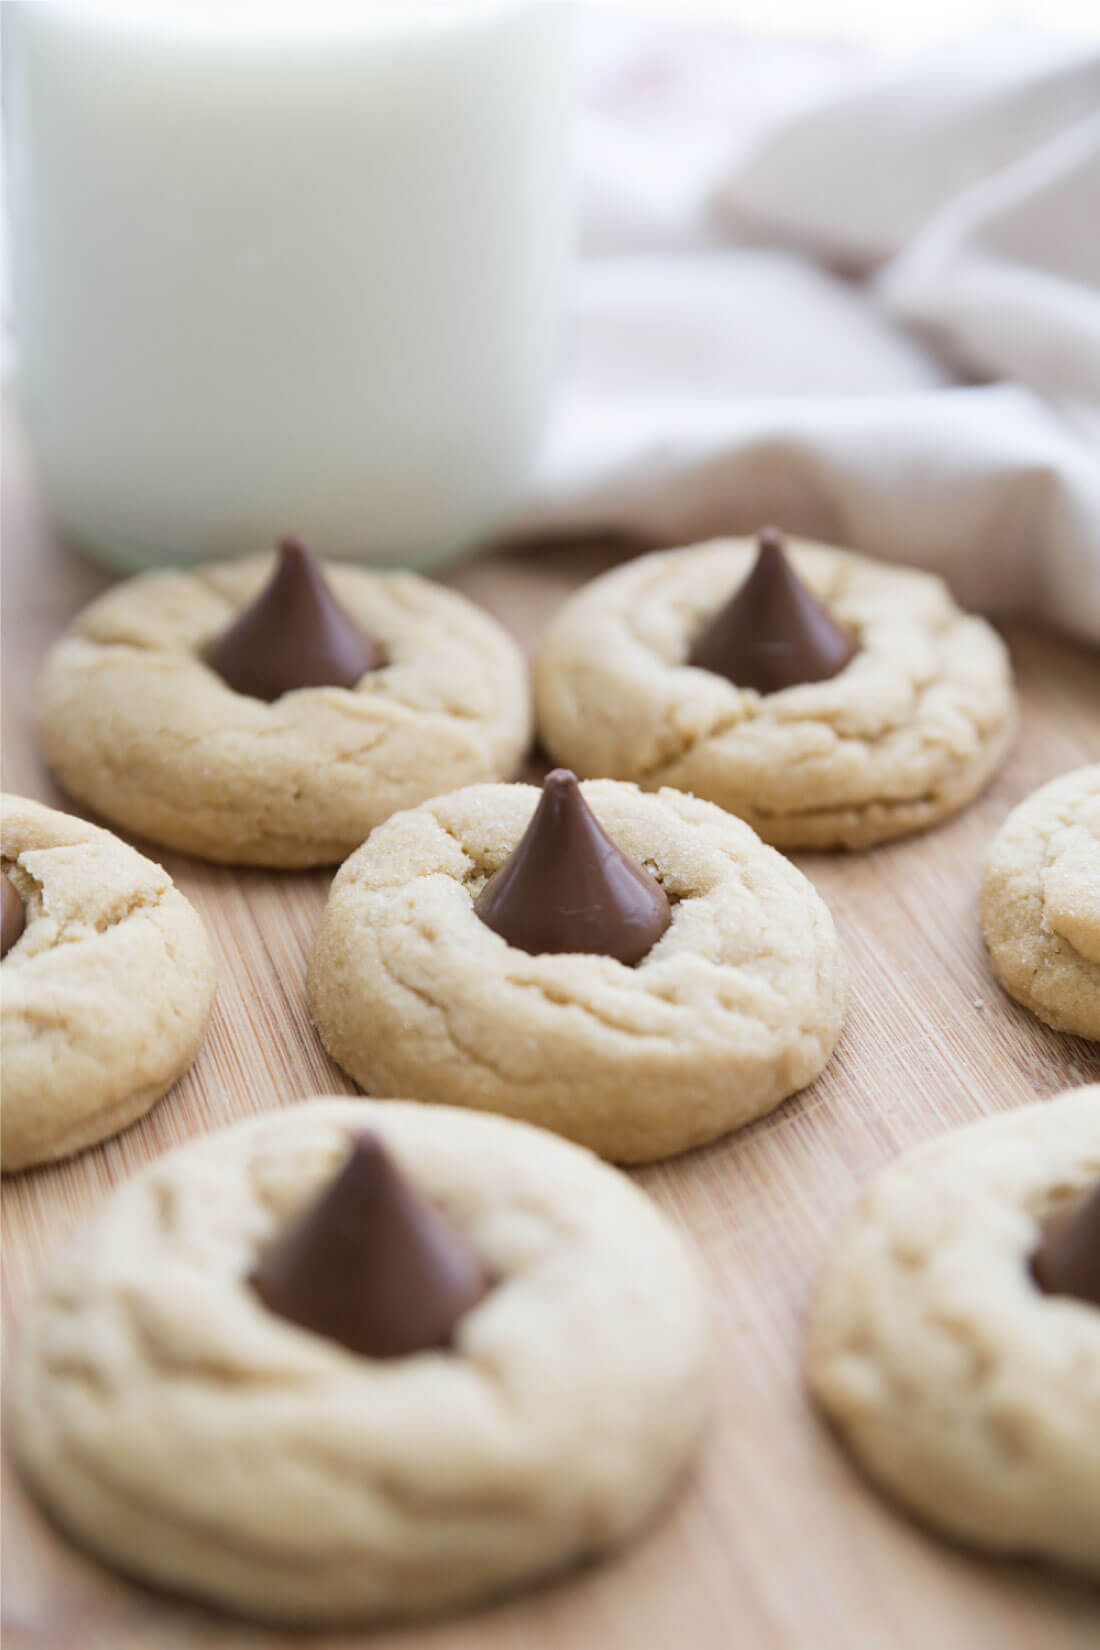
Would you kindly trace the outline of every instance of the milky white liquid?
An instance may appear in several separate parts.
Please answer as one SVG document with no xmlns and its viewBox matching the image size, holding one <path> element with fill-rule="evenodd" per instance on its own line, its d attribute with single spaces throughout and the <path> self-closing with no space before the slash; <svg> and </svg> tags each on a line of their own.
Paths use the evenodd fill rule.
<svg viewBox="0 0 1100 1650">
<path fill-rule="evenodd" d="M 429 564 L 491 530 L 523 482 L 543 420 L 553 370 L 567 222 L 568 13 L 556 0 L 337 5 L 165 5 L 7 4 L 3 9 L 9 207 L 20 392 L 51 509 L 61 525 L 107 560 L 124 568 L 237 553 L 295 531 L 328 555 Z"/>
</svg>

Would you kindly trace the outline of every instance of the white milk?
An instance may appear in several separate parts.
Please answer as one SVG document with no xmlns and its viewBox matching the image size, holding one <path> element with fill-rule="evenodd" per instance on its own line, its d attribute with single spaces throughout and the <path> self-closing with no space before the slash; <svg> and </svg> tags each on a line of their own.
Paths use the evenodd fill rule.
<svg viewBox="0 0 1100 1650">
<path fill-rule="evenodd" d="M 239 553 L 294 531 L 330 555 L 430 564 L 489 530 L 521 486 L 542 424 L 553 369 L 567 224 L 568 15 L 556 0 L 402 0 L 397 4 L 163 4 L 8 4 L 3 9 L 13 287 L 22 397 L 51 507 L 60 525 L 117 567 Z"/>
</svg>

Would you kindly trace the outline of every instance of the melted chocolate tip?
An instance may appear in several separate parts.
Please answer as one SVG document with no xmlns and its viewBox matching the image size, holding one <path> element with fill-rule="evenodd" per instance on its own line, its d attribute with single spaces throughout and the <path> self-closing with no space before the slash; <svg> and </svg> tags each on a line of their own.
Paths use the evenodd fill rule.
<svg viewBox="0 0 1100 1650">
<path fill-rule="evenodd" d="M 1044 1225 L 1039 1246 L 1031 1258 L 1031 1272 L 1038 1286 L 1047 1295 L 1074 1297 L 1100 1308 L 1100 1181 L 1092 1189 L 1082 1194 L 1052 1216 Z"/>
<path fill-rule="evenodd" d="M 329 587 L 322 566 L 301 538 L 288 534 L 279 540 L 277 562 L 269 581 L 254 600 L 206 650 L 206 661 L 236 693 L 270 702 L 295 689 L 320 686 L 354 687 L 362 677 L 381 663 L 379 650 L 339 603 Z"/>
<path fill-rule="evenodd" d="M 342 1167 L 295 1222 L 277 1237 L 255 1268 L 249 1282 L 270 1312 L 366 1357 L 390 1358 L 448 1346 L 459 1319 L 483 1297 L 487 1288 L 486 1276 L 466 1237 L 408 1182 L 378 1137 L 368 1130 L 355 1134 Z"/>
<path fill-rule="evenodd" d="M 0 959 L 4 956 L 18 940 L 24 931 L 26 920 L 25 906 L 18 891 L 5 872 L 0 872 L 0 902 L 2 906 L 0 913 Z"/>
<path fill-rule="evenodd" d="M 848 665 L 856 650 L 854 639 L 832 616 L 828 609 L 803 582 L 787 556 L 783 534 L 775 527 L 765 527 L 757 535 L 757 556 L 746 578 L 700 632 L 686 662 L 726 678 L 735 685 L 767 694 L 805 683 L 828 680 Z"/>
<path fill-rule="evenodd" d="M 489 879 L 475 902 L 475 914 L 509 944 L 530 954 L 586 953 L 610 956 L 630 967 L 643 959 L 671 923 L 671 911 L 665 891 L 644 866 L 626 856 L 606 833 L 587 804 L 573 771 L 558 767 L 546 776 L 539 802 L 525 832 L 510 856 Z"/>
</svg>

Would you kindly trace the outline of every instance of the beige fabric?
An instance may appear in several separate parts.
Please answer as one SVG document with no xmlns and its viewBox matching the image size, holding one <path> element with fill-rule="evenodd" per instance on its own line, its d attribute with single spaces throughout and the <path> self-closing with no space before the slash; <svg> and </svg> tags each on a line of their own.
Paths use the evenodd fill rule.
<svg viewBox="0 0 1100 1650">
<path fill-rule="evenodd" d="M 684 663 L 695 635 L 749 573 L 756 550 L 751 540 L 716 540 L 703 545 L 645 556 L 594 581 L 565 604 L 549 627 L 535 663 L 536 712 L 540 736 L 555 758 L 586 775 L 606 774 L 654 789 L 667 785 L 707 798 L 748 821 L 764 839 L 781 847 L 859 848 L 935 824 L 970 801 L 1002 762 L 1016 729 L 1007 651 L 985 621 L 960 612 L 939 578 L 794 539 L 789 545 L 797 571 L 859 640 L 860 652 L 835 678 L 764 696 Z"/>
<path fill-rule="evenodd" d="M 475 916 L 473 899 L 522 836 L 541 793 L 531 786 L 482 786 L 459 791 L 392 818 L 339 870 L 309 964 L 309 999 L 319 1031 L 332 1056 L 366 1089 L 505 1112 L 555 1129 L 618 1161 L 647 1161 L 690 1148 L 765 1113 L 818 1076 L 837 1042 L 845 1009 L 847 975 L 830 914 L 808 880 L 743 824 L 711 805 L 667 790 L 654 797 L 612 780 L 585 783 L 582 794 L 620 848 L 655 872 L 673 904 L 672 925 L 636 968 L 595 955 L 531 955 L 510 946 Z"/>
<path fill-rule="evenodd" d="M 982 924 L 994 969 L 1004 989 L 1052 1027 L 1100 1041 L 1100 764 L 1069 772 L 1039 789 L 1012 812 L 991 846 L 983 874 L 980 906 Z"/>
<path fill-rule="evenodd" d="M 699 1439 L 706 1401 L 707 1338 L 701 1284 L 679 1238 L 638 1189 L 576 1147 L 510 1121 L 400 1103 L 342 1099 L 316 1101 L 213 1135 L 157 1161 L 120 1189 L 59 1260 L 27 1315 L 11 1374 L 11 1441 L 26 1477 L 59 1522 L 92 1549 L 132 1573 L 272 1621 L 330 1621 L 418 1614 L 474 1600 L 604 1551 L 625 1539 L 654 1512 Z M 376 1129 L 412 1179 L 466 1231 L 497 1284 L 457 1327 L 455 1349 L 381 1361 L 363 1358 L 270 1314 L 244 1282 L 261 1250 L 339 1166 L 354 1131 Z"/>
<path fill-rule="evenodd" d="M 663 22 L 588 17 L 580 152 L 581 258 L 569 286 L 569 350 L 546 446 L 515 523 L 534 536 L 623 532 L 649 544 L 683 544 L 776 521 L 786 529 L 941 574 L 967 609 L 1019 612 L 1100 643 L 1100 237 L 1094 230 L 1100 186 L 1100 42 L 1054 26 L 1033 6 L 1017 27 L 978 28 L 927 54 L 823 42 L 816 6 L 799 5 L 804 41 L 768 30 L 674 28 Z M 946 33 L 947 17 L 863 2 L 867 30 L 900 45 Z M 698 7 L 662 0 L 671 17 Z M 1087 7 L 1062 0 L 1064 18 Z"/>
<path fill-rule="evenodd" d="M 1100 1084 L 962 1129 L 904 1156 L 872 1183 L 828 1258 L 811 1312 L 806 1362 L 810 1387 L 866 1469 L 913 1510 L 950 1533 L 995 1551 L 1039 1555 L 1100 1576 L 1100 1308 L 1075 1299 L 1041 1294 L 1027 1265 L 1047 1215 L 1100 1178 Z"/>
<path fill-rule="evenodd" d="M 317 688 L 294 691 L 271 704 L 234 693 L 200 658 L 201 651 L 259 591 L 272 569 L 269 555 L 189 571 L 147 574 L 121 583 L 89 606 L 49 655 L 40 687 L 39 724 L 43 753 L 67 789 L 107 818 L 168 846 L 220 861 L 291 867 L 330 863 L 345 857 L 387 814 L 454 785 L 511 775 L 529 741 L 530 719 L 526 667 L 518 647 L 490 617 L 460 596 L 411 573 L 382 574 L 330 563 L 325 573 L 343 606 L 383 648 L 387 664 L 365 676 L 355 689 Z"/>
<path fill-rule="evenodd" d="M 3 868 L 25 901 L 26 927 L 0 967 L 3 1166 L 6 1171 L 67 1155 L 115 1133 L 145 1113 L 193 1062 L 203 1038 L 215 990 L 215 961 L 199 916 L 161 868 L 104 830 L 11 794 L 2 798 Z"/>
</svg>

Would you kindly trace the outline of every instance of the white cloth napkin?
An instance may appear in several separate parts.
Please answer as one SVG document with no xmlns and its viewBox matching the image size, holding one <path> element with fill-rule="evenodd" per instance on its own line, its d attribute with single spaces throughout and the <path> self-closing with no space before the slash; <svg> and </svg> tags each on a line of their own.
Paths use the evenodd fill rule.
<svg viewBox="0 0 1100 1650">
<path fill-rule="evenodd" d="M 872 62 L 851 51 L 768 45 L 707 31 L 622 34 L 606 26 L 589 34 L 581 133 L 582 255 L 572 295 L 568 366 L 534 487 L 513 525 L 516 532 L 620 532 L 669 545 L 770 523 L 943 573 L 967 606 L 1036 614 L 1078 636 L 1100 642 L 1100 49 L 1007 36 L 955 47 L 912 62 Z"/>
</svg>

